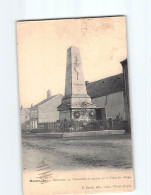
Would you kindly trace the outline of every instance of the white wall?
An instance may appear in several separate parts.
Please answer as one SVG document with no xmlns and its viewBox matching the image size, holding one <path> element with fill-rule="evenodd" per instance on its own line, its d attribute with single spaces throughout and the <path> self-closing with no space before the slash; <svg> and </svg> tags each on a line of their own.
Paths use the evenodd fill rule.
<svg viewBox="0 0 151 195">
<path fill-rule="evenodd" d="M 124 101 L 123 92 L 119 92 L 115 93 L 107 95 L 107 99 L 106 96 L 104 96 L 92 99 L 92 103 L 94 104 L 98 107 L 103 107 L 101 108 L 105 107 L 106 113 L 106 117 L 109 118 L 107 117 L 112 117 L 114 120 L 119 113 L 120 113 L 120 118 L 121 116 L 124 121 L 126 119 L 125 116 Z M 106 103 L 107 101 L 107 105 Z"/>
<path fill-rule="evenodd" d="M 61 104 L 62 98 L 64 96 L 60 95 L 58 95 L 56 96 L 45 103 L 39 106 L 38 109 L 38 121 L 39 123 L 48 122 L 56 122 L 54 121 L 59 120 L 59 111 L 57 111 L 57 107 Z"/>
</svg>

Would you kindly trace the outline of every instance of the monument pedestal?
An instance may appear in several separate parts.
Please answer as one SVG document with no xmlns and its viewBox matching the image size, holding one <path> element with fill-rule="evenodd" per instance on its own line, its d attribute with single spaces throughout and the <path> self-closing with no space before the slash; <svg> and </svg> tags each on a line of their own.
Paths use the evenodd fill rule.
<svg viewBox="0 0 151 195">
<path fill-rule="evenodd" d="M 87 95 L 88 96 L 73 97 L 73 96 L 69 98 L 64 97 L 62 101 L 62 103 L 58 108 L 58 109 L 60 113 L 60 120 L 65 120 L 63 119 L 72 120 L 94 120 L 95 118 L 96 113 L 95 112 L 95 108 L 96 106 L 91 103 L 91 100 L 89 96 Z"/>
<path fill-rule="evenodd" d="M 65 95 L 62 100 L 62 104 L 58 107 L 58 110 L 60 114 L 60 120 L 65 120 L 63 119 L 72 120 L 94 120 L 95 118 L 95 110 L 96 106 L 92 104 L 90 96 L 87 94 L 84 77 L 82 67 L 80 54 L 78 48 L 71 46 L 67 51 L 67 56 L 66 75 L 65 94 Z"/>
</svg>

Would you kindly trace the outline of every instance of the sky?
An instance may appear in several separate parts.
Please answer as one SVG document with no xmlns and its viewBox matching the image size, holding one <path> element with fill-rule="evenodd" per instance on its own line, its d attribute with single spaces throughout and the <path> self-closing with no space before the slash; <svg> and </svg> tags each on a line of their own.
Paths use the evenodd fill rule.
<svg viewBox="0 0 151 195">
<path fill-rule="evenodd" d="M 65 75 L 66 67 L 67 49 L 71 46 L 75 46 L 79 48 L 80 52 L 85 80 L 90 82 L 121 73 L 122 69 L 120 62 L 126 58 L 127 58 L 126 25 L 126 17 L 105 17 L 103 18 L 94 18 L 72 19 L 52 20 L 30 21 L 17 22 L 17 38 L 18 60 L 19 86 L 20 105 L 24 107 L 30 107 L 31 103 L 33 105 L 46 98 L 46 91 L 50 89 L 52 95 L 60 94 L 64 95 L 65 85 Z"/>
</svg>

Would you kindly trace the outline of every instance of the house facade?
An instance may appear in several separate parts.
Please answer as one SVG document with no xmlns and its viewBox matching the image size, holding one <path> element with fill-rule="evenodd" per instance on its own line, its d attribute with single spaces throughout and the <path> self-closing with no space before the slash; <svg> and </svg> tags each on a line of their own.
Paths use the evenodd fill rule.
<svg viewBox="0 0 151 195">
<path fill-rule="evenodd" d="M 30 108 L 23 108 L 23 106 L 21 106 L 20 111 L 20 119 L 21 129 L 24 130 L 28 130 L 30 127 Z"/>
<path fill-rule="evenodd" d="M 86 86 L 88 95 L 92 98 L 92 103 L 96 105 L 96 118 L 97 120 L 114 119 L 112 120 L 118 119 L 122 121 L 126 121 L 130 126 L 130 119 L 129 98 L 128 77 L 128 75 L 127 59 L 121 62 L 121 64 L 123 69 L 123 73 L 106 78 L 94 82 L 88 83 L 90 82 L 86 82 Z"/>
<path fill-rule="evenodd" d="M 31 106 L 30 111 L 30 129 L 37 129 L 39 123 L 45 123 L 54 122 L 58 120 L 59 120 L 59 112 L 57 111 L 57 107 L 61 104 L 62 98 L 63 96 L 60 94 L 56 94 L 58 95 L 51 96 L 49 89 L 47 92 L 47 98 L 37 104 L 33 106 Z"/>
</svg>

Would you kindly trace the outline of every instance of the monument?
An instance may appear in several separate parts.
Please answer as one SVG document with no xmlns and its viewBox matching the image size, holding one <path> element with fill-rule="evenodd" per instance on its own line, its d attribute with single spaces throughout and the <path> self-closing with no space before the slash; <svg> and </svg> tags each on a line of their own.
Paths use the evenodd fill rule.
<svg viewBox="0 0 151 195">
<path fill-rule="evenodd" d="M 58 106 L 59 115 L 60 120 L 64 120 L 65 119 L 70 120 L 74 119 L 75 120 L 94 120 L 95 118 L 95 108 L 96 106 L 92 104 L 90 96 L 87 94 L 85 82 L 84 77 L 79 49 L 73 46 L 71 46 L 67 51 L 67 56 L 66 73 L 65 90 L 65 94 L 62 100 L 62 102 L 60 106 Z"/>
</svg>

